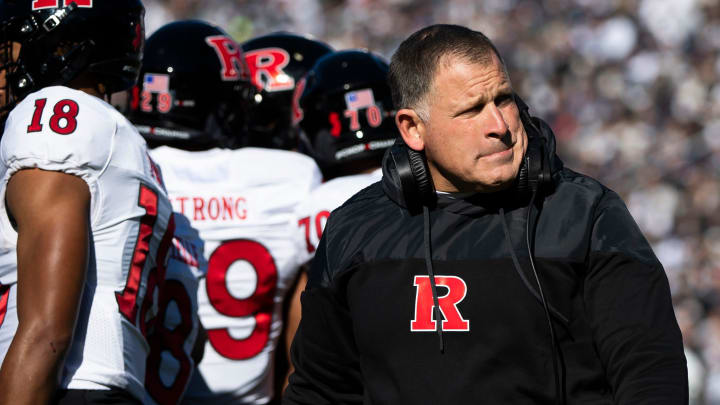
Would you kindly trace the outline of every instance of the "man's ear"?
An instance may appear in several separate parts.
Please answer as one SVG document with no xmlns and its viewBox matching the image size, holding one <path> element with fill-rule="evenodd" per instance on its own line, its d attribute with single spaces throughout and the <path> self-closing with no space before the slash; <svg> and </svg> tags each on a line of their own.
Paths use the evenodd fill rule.
<svg viewBox="0 0 720 405">
<path fill-rule="evenodd" d="M 412 109 L 401 109 L 397 111 L 395 118 L 396 125 L 405 143 L 412 149 L 418 151 L 424 150 L 425 144 L 424 146 L 425 125 L 416 112 Z"/>
</svg>

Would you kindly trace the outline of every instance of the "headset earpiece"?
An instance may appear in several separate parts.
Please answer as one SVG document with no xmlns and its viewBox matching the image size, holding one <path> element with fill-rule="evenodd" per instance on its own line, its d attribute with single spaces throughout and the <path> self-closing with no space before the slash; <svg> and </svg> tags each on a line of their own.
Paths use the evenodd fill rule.
<svg viewBox="0 0 720 405">
<path fill-rule="evenodd" d="M 513 95 L 519 111 L 519 115 L 527 136 L 528 143 L 526 152 L 518 174 L 516 186 L 517 191 L 522 194 L 529 193 L 534 193 L 541 189 L 551 181 L 550 169 L 547 159 L 545 148 L 545 141 L 539 129 L 535 124 L 532 117 L 529 113 L 529 107 L 515 92 Z"/>
<path fill-rule="evenodd" d="M 532 137 L 528 134 L 528 145 L 517 177 L 516 188 L 517 192 L 521 194 L 526 194 L 533 193 L 540 189 L 543 183 L 542 168 L 544 158 L 542 144 L 538 137 Z"/>
<path fill-rule="evenodd" d="M 413 213 L 421 211 L 424 205 L 430 206 L 434 205 L 435 197 L 435 190 L 424 153 L 413 150 L 406 145 L 402 139 L 398 138 L 395 143 L 388 151 L 390 157 L 394 163 L 401 183 L 404 201 L 408 209 Z"/>
<path fill-rule="evenodd" d="M 417 184 L 418 192 L 420 199 L 423 203 L 423 205 L 432 205 L 430 204 L 435 198 L 435 190 L 424 152 L 418 152 L 408 147 L 407 150 L 410 166 L 415 180 Z"/>
</svg>

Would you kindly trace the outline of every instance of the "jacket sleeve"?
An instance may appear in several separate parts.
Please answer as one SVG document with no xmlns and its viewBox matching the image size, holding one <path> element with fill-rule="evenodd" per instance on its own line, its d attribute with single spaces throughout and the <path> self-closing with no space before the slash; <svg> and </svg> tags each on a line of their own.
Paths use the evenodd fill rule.
<svg viewBox="0 0 720 405">
<path fill-rule="evenodd" d="M 616 404 L 652 404 L 688 404 L 688 378 L 681 334 L 673 310 L 668 280 L 662 267 L 623 202 L 615 193 L 608 190 L 597 207 L 592 232 L 584 296 L 586 307 L 598 353 L 605 368 L 606 376 Z"/>
<path fill-rule="evenodd" d="M 283 399 L 283 404 L 310 404 L 314 405 L 331 404 L 363 404 L 363 389 L 357 351 L 354 339 L 352 322 L 347 304 L 338 291 L 336 280 L 329 278 L 330 270 L 326 252 L 326 236 L 324 235 L 319 244 L 310 272 L 308 284 L 301 297 L 302 311 L 302 318 L 291 347 L 291 359 L 296 371 L 291 375 Z"/>
</svg>

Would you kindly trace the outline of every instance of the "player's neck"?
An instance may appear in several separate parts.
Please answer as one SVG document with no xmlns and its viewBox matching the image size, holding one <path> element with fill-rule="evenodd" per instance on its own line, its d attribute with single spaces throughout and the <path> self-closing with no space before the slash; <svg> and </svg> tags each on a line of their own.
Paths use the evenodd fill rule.
<svg viewBox="0 0 720 405">
<path fill-rule="evenodd" d="M 68 87 L 81 91 L 93 96 L 103 99 L 105 99 L 106 95 L 106 89 L 104 85 L 86 76 L 80 76 L 69 83 Z"/>
<path fill-rule="evenodd" d="M 104 95 L 98 91 L 98 89 L 90 87 L 83 87 L 79 88 L 75 89 L 78 90 L 99 98 L 104 98 Z"/>
</svg>

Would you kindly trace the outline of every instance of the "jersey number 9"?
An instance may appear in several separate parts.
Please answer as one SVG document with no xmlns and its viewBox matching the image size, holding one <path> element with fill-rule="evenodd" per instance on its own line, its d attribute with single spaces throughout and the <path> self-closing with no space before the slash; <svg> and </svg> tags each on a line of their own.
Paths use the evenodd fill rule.
<svg viewBox="0 0 720 405">
<path fill-rule="evenodd" d="M 227 328 L 207 330 L 208 339 L 213 348 L 222 356 L 234 360 L 242 360 L 252 358 L 261 352 L 268 342 L 270 333 L 274 303 L 274 297 L 277 285 L 277 269 L 273 257 L 265 246 L 252 240 L 241 239 L 224 242 L 211 255 L 208 262 L 208 270 L 206 287 L 209 300 L 214 309 L 221 314 L 231 317 L 254 317 L 255 325 L 250 336 L 244 339 L 236 339 L 231 336 Z M 249 263 L 256 273 L 256 285 L 253 294 L 249 297 L 242 299 L 231 296 L 227 286 L 227 279 L 228 271 L 233 263 L 241 260 Z"/>
</svg>

